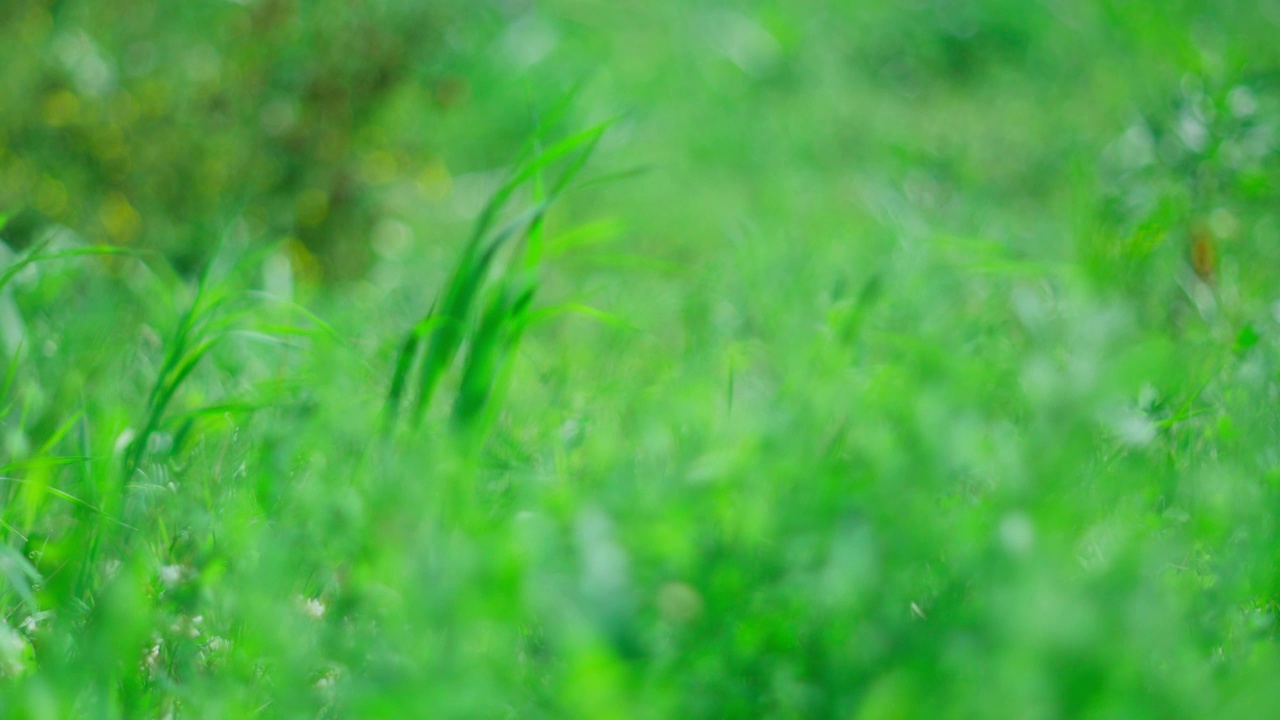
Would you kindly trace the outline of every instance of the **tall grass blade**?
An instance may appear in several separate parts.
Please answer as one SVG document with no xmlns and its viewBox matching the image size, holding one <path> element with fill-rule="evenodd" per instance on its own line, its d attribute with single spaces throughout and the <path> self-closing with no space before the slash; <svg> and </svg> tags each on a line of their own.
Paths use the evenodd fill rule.
<svg viewBox="0 0 1280 720">
<path fill-rule="evenodd" d="M 39 609 L 33 587 L 40 583 L 41 577 L 33 565 L 16 549 L 7 545 L 0 545 L 0 575 L 5 581 L 11 591 L 19 597 L 32 613 L 38 612 Z"/>
<path fill-rule="evenodd" d="M 537 291 L 537 275 L 545 250 L 543 225 L 547 211 L 581 171 L 613 121 L 608 120 L 543 147 L 544 122 L 535 121 L 536 129 L 509 176 L 486 202 L 448 279 L 441 297 L 424 318 L 400 341 L 384 411 L 384 427 L 390 429 L 410 391 L 410 377 L 417 373 L 410 419 L 415 426 L 423 422 L 443 379 L 463 349 L 467 347 L 452 415 L 455 426 L 469 426 L 489 405 L 497 375 L 525 327 L 528 310 Z M 503 210 L 522 186 L 529 185 L 534 205 L 493 231 Z M 505 270 L 491 280 L 500 252 L 520 240 L 509 254 Z M 547 182 L 546 170 L 563 161 L 565 166 L 553 182 Z M 474 309 L 491 281 L 493 289 L 483 308 Z"/>
<path fill-rule="evenodd" d="M 414 363 L 417 359 L 422 341 L 422 335 L 415 329 L 406 334 L 398 352 L 394 371 L 386 403 L 384 414 L 384 431 L 389 431 L 398 414 L 403 398 L 408 376 Z"/>
<path fill-rule="evenodd" d="M 95 246 L 48 252 L 42 252 L 43 248 L 48 243 L 42 243 L 13 262 L 0 273 L 0 289 L 4 288 L 11 280 L 28 267 L 35 263 L 86 256 L 138 256 L 137 251 L 109 246 Z"/>
</svg>

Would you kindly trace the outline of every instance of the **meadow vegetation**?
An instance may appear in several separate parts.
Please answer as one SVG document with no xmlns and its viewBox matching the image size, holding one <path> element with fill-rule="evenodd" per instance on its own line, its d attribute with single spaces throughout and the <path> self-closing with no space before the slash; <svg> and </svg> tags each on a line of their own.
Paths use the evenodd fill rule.
<svg viewBox="0 0 1280 720">
<path fill-rule="evenodd" d="M 1280 717 L 1280 162 L 1280 2 L 1122 2 L 1118 0 L 719 1 L 207 0 L 22 0 L 0 4 L 0 675 L 0 715 L 7 718 L 1045 718 Z"/>
</svg>

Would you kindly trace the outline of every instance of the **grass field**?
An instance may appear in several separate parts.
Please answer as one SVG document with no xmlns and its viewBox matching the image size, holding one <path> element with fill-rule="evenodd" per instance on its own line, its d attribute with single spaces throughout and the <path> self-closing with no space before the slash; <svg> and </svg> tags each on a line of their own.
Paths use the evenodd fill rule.
<svg viewBox="0 0 1280 720">
<path fill-rule="evenodd" d="M 1231 718 L 1280 717 L 1280 65 L 1280 2 L 963 1 L 544 2 L 22 0 L 0 4 L 0 692 L 3 718 Z"/>
</svg>

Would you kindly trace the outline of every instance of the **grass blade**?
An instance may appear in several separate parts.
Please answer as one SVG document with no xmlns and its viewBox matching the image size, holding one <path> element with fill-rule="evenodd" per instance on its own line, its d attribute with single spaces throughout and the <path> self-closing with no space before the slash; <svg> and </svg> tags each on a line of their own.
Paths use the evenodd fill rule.
<svg viewBox="0 0 1280 720">
<path fill-rule="evenodd" d="M 34 586 L 40 583 L 41 577 L 33 565 L 16 549 L 7 545 L 0 545 L 0 575 L 6 582 L 8 586 L 28 607 L 31 613 L 38 612 L 39 608 L 34 593 Z"/>
<path fill-rule="evenodd" d="M 127 249 L 108 246 L 92 246 L 45 253 L 41 251 L 47 243 L 42 243 L 9 265 L 0 275 L 0 289 L 4 288 L 10 281 L 30 265 L 41 262 L 87 256 L 138 256 L 137 252 Z"/>
</svg>

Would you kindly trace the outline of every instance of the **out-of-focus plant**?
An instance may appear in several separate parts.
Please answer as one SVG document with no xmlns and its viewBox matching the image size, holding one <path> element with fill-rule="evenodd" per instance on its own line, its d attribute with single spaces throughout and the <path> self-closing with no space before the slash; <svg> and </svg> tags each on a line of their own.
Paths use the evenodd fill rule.
<svg viewBox="0 0 1280 720">
<path fill-rule="evenodd" d="M 1220 80 L 1188 74 L 1182 80 L 1175 96 L 1148 108 L 1111 142 L 1100 161 L 1101 205 L 1099 232 L 1086 236 L 1085 259 L 1096 275 L 1142 298 L 1152 312 L 1165 313 L 1172 307 L 1191 306 L 1216 317 L 1221 312 L 1245 312 L 1238 301 L 1266 290 L 1270 266 L 1280 261 L 1268 215 L 1280 192 L 1280 154 L 1277 145 L 1276 109 L 1280 104 L 1274 81 L 1264 76 L 1239 74 Z M 1213 299 L 1212 290 L 1225 282 L 1226 295 Z"/>
<path fill-rule="evenodd" d="M 446 30 L 470 9 L 445 3 L 266 0 L 252 3 L 171 3 L 143 0 L 108 3 L 30 1 L 0 6 L 0 106 L 5 108 L 0 130 L 0 206 L 15 211 L 9 235 L 21 247 L 52 225 L 66 226 L 101 242 L 159 248 L 186 269 L 197 267 L 211 252 L 210 236 L 238 221 L 253 235 L 273 240 L 291 236 L 295 263 L 303 271 L 347 278 L 363 271 L 377 191 L 394 180 L 432 182 L 429 128 L 383 123 L 388 115 L 402 114 L 420 122 L 426 112 L 467 102 L 467 82 L 445 71 Z"/>
</svg>

